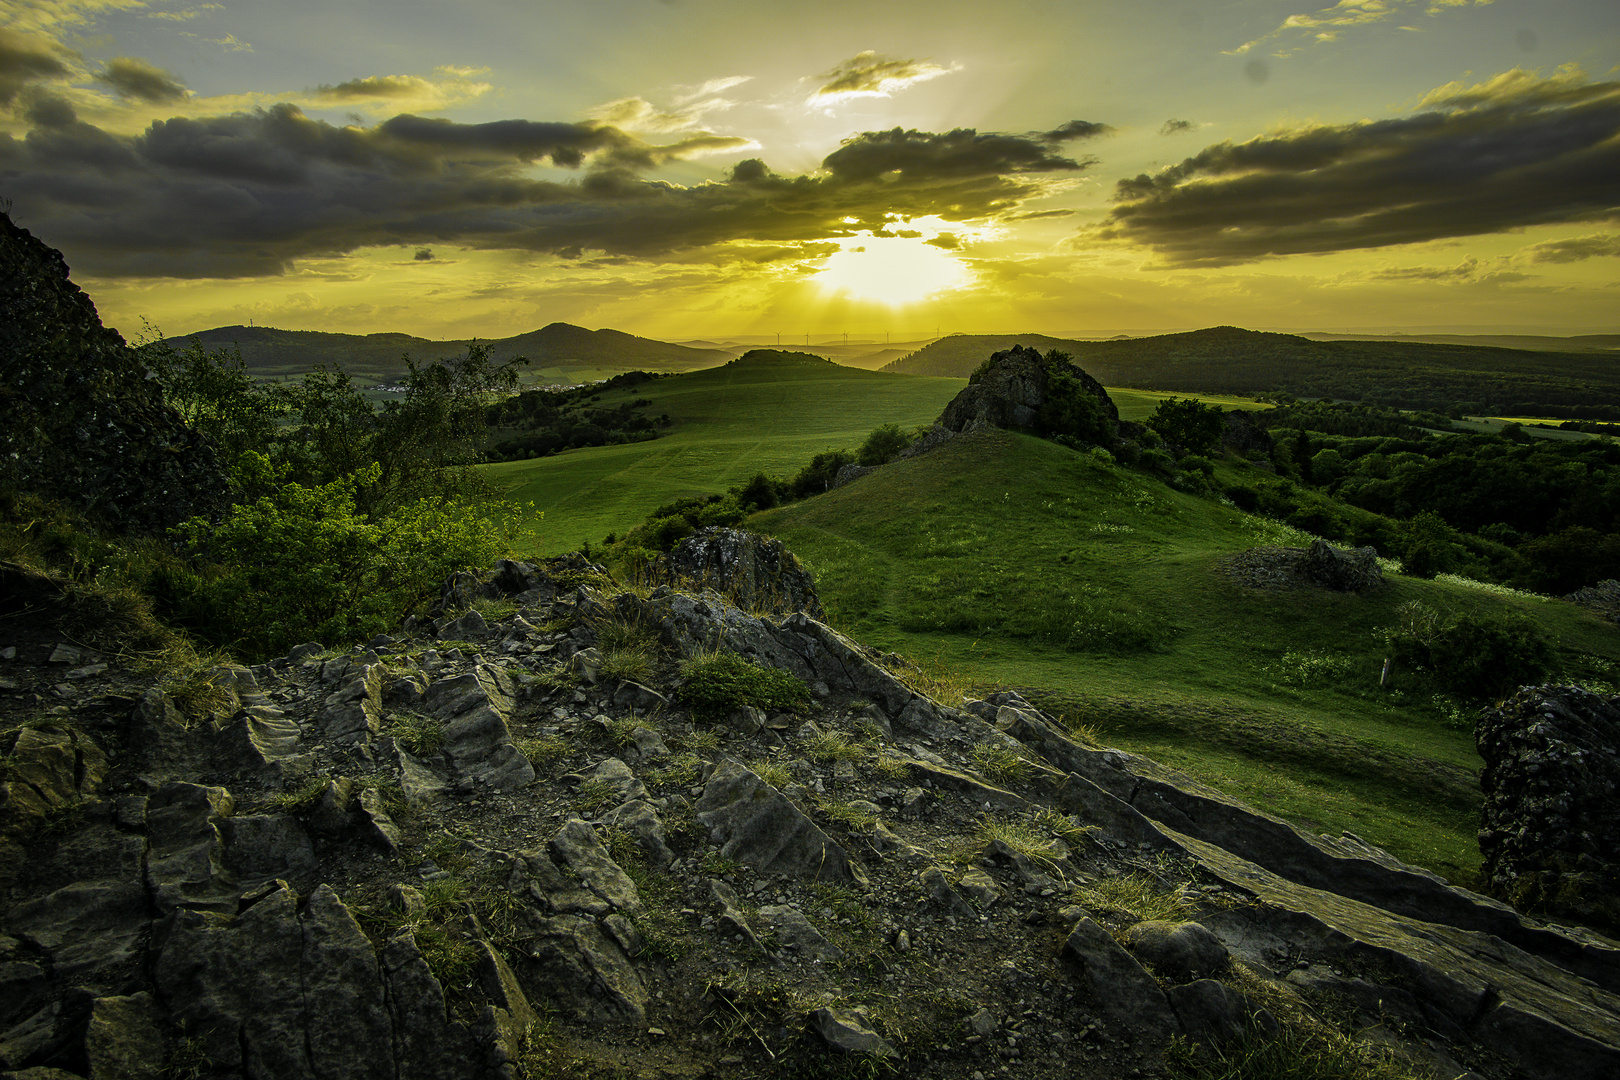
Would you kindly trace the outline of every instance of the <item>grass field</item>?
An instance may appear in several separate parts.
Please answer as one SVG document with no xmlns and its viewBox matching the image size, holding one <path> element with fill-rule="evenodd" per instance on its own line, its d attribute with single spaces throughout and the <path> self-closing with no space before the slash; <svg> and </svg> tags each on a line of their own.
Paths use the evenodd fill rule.
<svg viewBox="0 0 1620 1080">
<path fill-rule="evenodd" d="M 1466 883 L 1477 868 L 1478 766 L 1469 717 L 1435 702 L 1410 673 L 1397 671 L 1386 689 L 1378 686 L 1384 653 L 1374 634 L 1409 599 L 1447 610 L 1522 608 L 1558 636 L 1570 666 L 1590 674 L 1620 658 L 1615 631 L 1569 604 L 1396 576 L 1387 590 L 1365 597 L 1308 590 L 1272 594 L 1244 587 L 1216 572 L 1223 558 L 1259 543 L 1302 542 L 1299 535 L 1214 501 L 1176 492 L 1150 478 L 1034 438 L 999 432 L 966 437 L 924 457 L 900 462 L 815 499 L 755 516 L 749 527 L 778 536 L 810 566 L 834 621 L 865 643 L 964 673 L 982 687 L 1017 686 L 1077 723 L 1094 724 L 1106 742 L 1146 754 L 1315 831 L 1355 833 L 1410 861 Z"/>
<path fill-rule="evenodd" d="M 642 521 L 653 509 L 675 498 L 723 492 L 760 472 L 791 477 L 817 452 L 857 447 L 872 429 L 889 422 L 907 429 L 931 423 L 966 380 L 895 375 L 848 368 L 802 354 L 773 354 L 790 358 L 773 362 L 739 362 L 660 380 L 631 391 L 604 392 L 599 405 L 609 408 L 638 394 L 653 400 L 649 413 L 668 413 L 674 423 L 668 433 L 650 442 L 574 450 L 552 457 L 484 466 L 485 477 L 509 500 L 532 504 L 545 517 L 533 520 L 516 544 L 524 555 L 554 554 L 598 543 L 610 532 L 622 533 Z"/>
</svg>

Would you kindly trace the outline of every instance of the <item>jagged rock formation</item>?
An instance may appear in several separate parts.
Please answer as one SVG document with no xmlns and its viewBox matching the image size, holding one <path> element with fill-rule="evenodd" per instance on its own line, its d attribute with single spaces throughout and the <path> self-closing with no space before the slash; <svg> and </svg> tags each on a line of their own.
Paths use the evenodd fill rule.
<svg viewBox="0 0 1620 1080">
<path fill-rule="evenodd" d="M 1620 1072 L 1620 944 L 1534 922 L 1349 837 L 1313 837 L 1134 755 L 1088 746 L 1015 693 L 941 703 L 907 682 L 910 674 L 802 613 L 768 617 L 670 587 L 623 592 L 576 555 L 540 567 L 512 562 L 450 581 L 436 616 L 342 654 L 306 645 L 271 663 L 213 673 L 239 703 L 213 720 L 186 717 L 120 665 L 23 639 L 3 666 L 0 717 L 9 730 L 3 828 L 17 858 L 0 915 L 0 1068 L 38 1077 L 156 1076 L 167 1070 L 214 1076 L 510 1077 L 553 1074 L 575 1058 L 684 1076 L 806 1073 L 848 1056 L 883 1058 L 907 1076 L 1111 1077 L 1158 1073 L 1173 1035 L 1214 1047 L 1334 1016 L 1378 1032 L 1404 1059 L 1447 1076 L 1601 1078 Z M 812 692 L 798 713 L 747 710 L 746 722 L 697 723 L 681 702 L 680 662 L 721 648 L 796 675 Z M 629 628 L 657 635 L 661 658 L 640 683 L 611 676 L 613 644 Z M 478 597 L 508 601 L 473 623 L 463 606 Z M 1012 755 L 1020 769 L 988 773 L 983 762 Z"/>
<path fill-rule="evenodd" d="M 1480 838 L 1485 876 L 1493 892 L 1528 908 L 1620 930 L 1620 700 L 1572 686 L 1525 687 L 1501 704 L 1483 711 L 1476 724 L 1476 743 L 1486 764 L 1480 778 L 1484 797 Z"/>
<path fill-rule="evenodd" d="M 1570 594 L 1565 598 L 1590 610 L 1603 617 L 1615 622 L 1620 622 L 1620 581 L 1608 579 L 1594 585 L 1582 588 Z"/>
<path fill-rule="evenodd" d="M 777 615 L 799 611 L 817 619 L 825 618 L 811 576 L 779 540 L 729 528 L 706 527 L 683 539 L 674 550 L 660 557 L 646 569 L 649 583 L 674 585 L 692 591 L 713 590 L 743 609 Z"/>
<path fill-rule="evenodd" d="M 1316 538 L 1305 548 L 1271 545 L 1249 549 L 1225 560 L 1219 566 L 1219 572 L 1250 587 L 1273 590 L 1313 587 L 1360 593 L 1384 587 L 1385 581 L 1375 548 L 1342 549 Z"/>
<path fill-rule="evenodd" d="M 1015 345 L 1010 349 L 994 353 L 982 374 L 947 405 L 939 420 L 939 425 L 948 431 L 965 433 L 988 427 L 1027 429 L 1036 426 L 1042 408 L 1048 401 L 1048 384 L 1055 369 L 1078 381 L 1085 392 L 1096 398 L 1103 414 L 1113 426 L 1119 424 L 1118 410 L 1100 383 L 1068 361 L 1048 361 L 1035 349 Z"/>
<path fill-rule="evenodd" d="M 225 504 L 226 482 L 211 445 L 165 406 L 143 363 L 117 332 L 103 327 L 90 299 L 69 281 L 64 258 L 0 213 L 0 464 L 12 484 L 67 502 L 118 531 L 158 532 L 192 515 L 210 513 Z"/>
</svg>

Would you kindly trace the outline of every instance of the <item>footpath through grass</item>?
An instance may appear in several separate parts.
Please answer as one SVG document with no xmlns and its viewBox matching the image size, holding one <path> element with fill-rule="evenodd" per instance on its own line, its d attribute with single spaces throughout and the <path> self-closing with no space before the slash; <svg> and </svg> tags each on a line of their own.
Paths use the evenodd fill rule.
<svg viewBox="0 0 1620 1080">
<path fill-rule="evenodd" d="M 1223 558 L 1262 543 L 1305 543 L 1304 536 L 1212 500 L 1177 492 L 1149 477 L 1037 439 L 996 431 L 960 439 L 929 455 L 895 464 L 821 497 L 758 515 L 749 527 L 778 536 L 811 568 L 834 621 L 866 643 L 962 672 L 982 686 L 1016 686 L 1074 723 L 1093 725 L 1105 742 L 1146 754 L 1316 832 L 1349 831 L 1458 882 L 1470 882 L 1477 868 L 1478 767 L 1470 714 L 1433 695 L 1413 673 L 1398 671 L 1380 688 L 1384 648 L 1374 631 L 1395 621 L 1398 606 L 1413 599 L 1443 611 L 1522 609 L 1561 641 L 1561 657 L 1575 671 L 1602 670 L 1620 657 L 1614 630 L 1571 605 L 1395 576 L 1388 588 L 1366 597 L 1308 589 L 1272 593 L 1242 586 L 1218 571 Z"/>
<path fill-rule="evenodd" d="M 545 518 L 532 521 L 515 546 L 523 555 L 548 555 L 574 550 L 639 524 L 657 507 L 680 497 L 722 493 L 761 472 L 792 477 L 816 452 L 857 447 L 872 429 L 890 422 L 907 429 L 931 423 L 966 380 L 886 374 L 843 367 L 806 354 L 754 353 L 752 359 L 652 382 L 632 390 L 603 393 L 599 406 L 611 407 L 638 395 L 652 400 L 649 413 L 669 413 L 674 426 L 654 441 L 571 451 L 551 457 L 483 466 L 485 476 L 506 498 L 533 505 Z"/>
</svg>

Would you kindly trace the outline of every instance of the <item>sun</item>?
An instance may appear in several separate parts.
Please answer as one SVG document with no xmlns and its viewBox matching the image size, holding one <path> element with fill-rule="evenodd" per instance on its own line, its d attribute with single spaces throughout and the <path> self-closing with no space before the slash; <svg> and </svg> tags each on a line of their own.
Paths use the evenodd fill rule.
<svg viewBox="0 0 1620 1080">
<path fill-rule="evenodd" d="M 865 235 L 827 258 L 823 269 L 814 279 L 824 292 L 842 294 L 852 298 L 897 307 L 918 303 L 939 293 L 963 287 L 970 283 L 971 276 L 966 266 L 946 251 L 915 237 L 885 237 Z"/>
</svg>

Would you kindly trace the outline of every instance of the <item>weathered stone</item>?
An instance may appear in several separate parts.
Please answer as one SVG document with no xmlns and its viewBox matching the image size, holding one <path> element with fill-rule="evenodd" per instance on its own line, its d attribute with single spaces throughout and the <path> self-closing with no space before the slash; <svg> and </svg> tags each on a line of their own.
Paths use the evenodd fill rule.
<svg viewBox="0 0 1620 1080">
<path fill-rule="evenodd" d="M 938 867 L 930 867 L 919 876 L 922 887 L 935 905 L 947 916 L 962 920 L 978 920 L 978 911 L 961 896 Z"/>
<path fill-rule="evenodd" d="M 959 889 L 983 911 L 1006 899 L 1006 893 L 989 874 L 982 870 L 974 868 L 964 872 L 958 883 Z"/>
<path fill-rule="evenodd" d="M 225 844 L 225 862 L 241 884 L 246 885 L 299 874 L 312 870 L 316 864 L 313 846 L 307 833 L 295 816 L 284 814 L 242 816 L 223 819 L 219 824 Z"/>
<path fill-rule="evenodd" d="M 589 824 L 577 817 L 565 822 L 552 837 L 549 847 L 554 858 L 567 865 L 587 888 L 618 910 L 634 915 L 641 912 L 641 900 L 635 885 L 608 853 Z"/>
<path fill-rule="evenodd" d="M 779 792 L 742 764 L 728 758 L 713 771 L 697 806 L 697 816 L 721 846 L 721 857 L 738 860 L 765 872 L 788 874 L 835 882 L 863 880 L 865 876 L 847 853 Z"/>
<path fill-rule="evenodd" d="M 224 844 L 218 824 L 233 810 L 234 800 L 224 788 L 176 782 L 163 786 L 149 798 L 147 817 L 150 843 L 145 881 L 153 903 L 164 914 L 178 907 L 216 910 L 225 913 L 235 911 L 236 901 L 234 882 L 224 866 Z"/>
<path fill-rule="evenodd" d="M 536 776 L 530 763 L 513 745 L 507 723 L 512 707 L 513 690 L 505 674 L 495 666 L 480 664 L 474 670 L 450 679 L 438 681 L 429 687 L 423 705 L 431 714 L 445 721 L 444 752 L 455 772 L 464 779 L 479 782 L 497 790 L 512 790 L 533 783 Z"/>
<path fill-rule="evenodd" d="M 292 891 L 279 887 L 236 918 L 181 909 L 172 915 L 152 976 L 174 1016 L 200 1038 L 209 1060 L 219 1067 L 278 1078 L 356 1077 L 390 1080 L 396 1075 L 392 1027 L 376 955 L 351 914 L 329 887 L 321 886 L 311 895 L 301 914 Z"/>
<path fill-rule="evenodd" d="M 386 990 L 385 997 L 391 1022 L 391 1049 L 400 1080 L 439 1080 L 446 1076 L 473 1076 L 482 1056 L 471 1035 L 462 1025 L 450 1022 L 442 987 L 431 973 L 408 929 L 390 938 L 382 951 L 380 965 Z"/>
<path fill-rule="evenodd" d="M 352 807 L 357 786 L 352 779 L 340 776 L 328 781 L 307 817 L 307 823 L 310 830 L 318 835 L 333 837 L 344 835 L 353 827 Z"/>
<path fill-rule="evenodd" d="M 363 741 L 378 732 L 382 713 L 382 689 L 383 667 L 375 663 L 355 668 L 347 667 L 345 681 L 325 699 L 320 721 L 326 736 L 335 742 L 344 743 Z"/>
<path fill-rule="evenodd" d="M 843 1053 L 868 1055 L 881 1058 L 898 1057 L 898 1052 L 892 1044 L 872 1030 L 870 1018 L 858 1010 L 822 1008 L 814 1011 L 808 1018 L 809 1026 L 833 1049 Z"/>
<path fill-rule="evenodd" d="M 801 956 L 831 962 L 842 957 L 843 951 L 827 940 L 814 926 L 801 910 L 789 905 L 768 905 L 758 908 L 757 919 L 774 937 L 774 942 L 779 948 L 790 949 Z"/>
<path fill-rule="evenodd" d="M 657 870 L 666 869 L 675 859 L 674 853 L 668 846 L 663 821 L 652 804 L 644 799 L 636 799 L 624 803 L 607 814 L 604 819 L 610 826 L 622 829 L 635 839 L 642 851 L 650 868 Z"/>
<path fill-rule="evenodd" d="M 128 996 L 98 998 L 93 1003 L 84 1038 L 85 1055 L 91 1080 L 157 1080 L 169 1074 L 166 1068 L 168 1050 L 162 1032 L 163 1014 L 150 993 L 142 991 Z"/>
<path fill-rule="evenodd" d="M 52 954 L 53 968 L 58 976 L 86 979 L 101 969 L 137 960 L 141 951 L 141 935 L 149 923 L 146 893 L 136 881 L 77 882 L 12 909 L 7 918 L 7 927 Z"/>
<path fill-rule="evenodd" d="M 1382 587 L 1386 582 L 1377 560 L 1376 548 L 1341 549 L 1315 538 L 1306 549 L 1304 561 L 1305 575 L 1315 584 L 1338 591 L 1361 593 Z"/>
<path fill-rule="evenodd" d="M 1169 1002 L 1187 1035 L 1194 1040 L 1218 1046 L 1243 1038 L 1254 1028 L 1262 1029 L 1276 1026 L 1273 1018 L 1240 993 L 1213 979 L 1206 978 L 1170 988 L 1167 992 Z"/>
<path fill-rule="evenodd" d="M 1108 1023 L 1161 1041 L 1180 1031 L 1180 1025 L 1165 996 L 1151 975 L 1105 930 L 1089 918 L 1081 918 L 1064 942 L 1063 953 L 1078 964 L 1087 996 Z"/>
<path fill-rule="evenodd" d="M 602 790 L 611 791 L 617 804 L 648 799 L 648 793 L 645 786 L 622 760 L 610 757 L 603 760 L 586 778 L 586 782 Z"/>
<path fill-rule="evenodd" d="M 712 590 L 744 610 L 780 615 L 798 611 L 817 619 L 825 619 L 811 576 L 778 539 L 762 537 L 739 529 L 706 527 L 683 539 L 673 551 L 655 561 L 649 571 L 650 580 L 693 591 Z"/>
<path fill-rule="evenodd" d="M 640 683 L 623 679 L 616 688 L 612 699 L 615 707 L 634 712 L 647 713 L 670 707 L 666 696 Z"/>
<path fill-rule="evenodd" d="M 647 991 L 620 946 L 606 935 L 593 917 L 575 914 L 540 920 L 533 926 L 534 938 L 528 948 L 557 1004 L 565 1006 L 583 1019 L 604 1022 L 643 1025 L 646 1019 Z"/>
<path fill-rule="evenodd" d="M 1123 936 L 1124 944 L 1160 976 L 1178 983 L 1201 979 L 1216 974 L 1228 964 L 1228 953 L 1224 943 L 1206 928 L 1197 922 L 1172 922 L 1160 920 L 1148 920 L 1130 927 Z"/>
<path fill-rule="evenodd" d="M 1485 766 L 1479 779 L 1484 798 L 1479 836 L 1485 876 L 1493 892 L 1532 909 L 1582 919 L 1610 929 L 1620 929 L 1620 696 L 1595 694 L 1577 687 L 1526 686 L 1501 704 L 1482 712 L 1476 724 L 1476 741 Z"/>
</svg>

